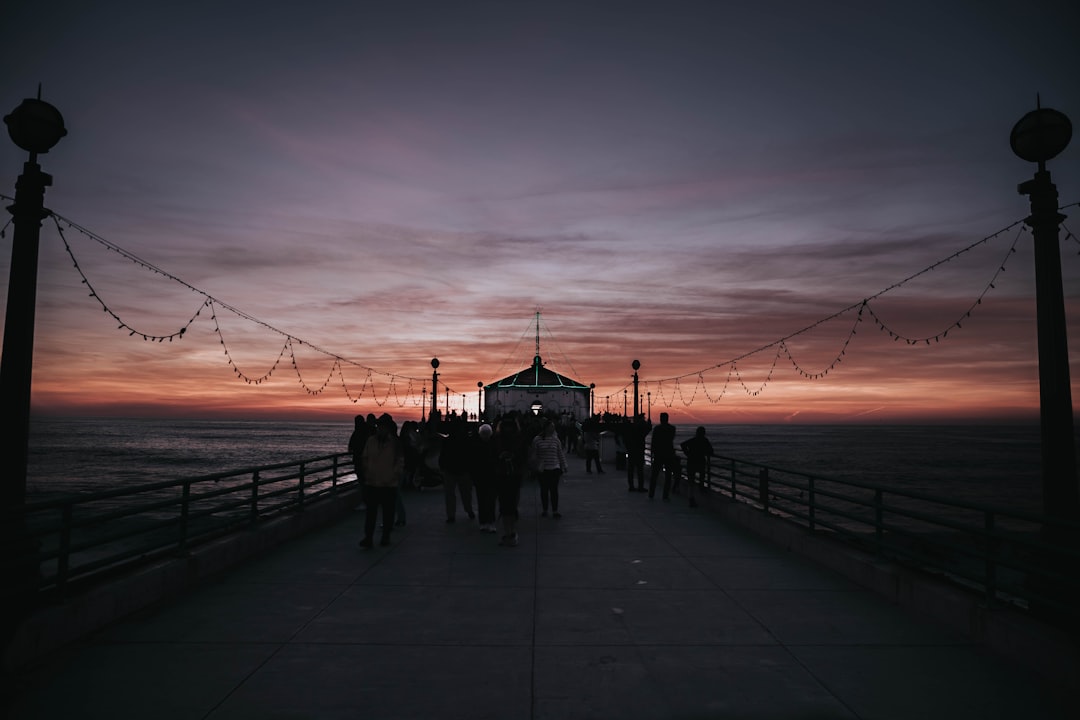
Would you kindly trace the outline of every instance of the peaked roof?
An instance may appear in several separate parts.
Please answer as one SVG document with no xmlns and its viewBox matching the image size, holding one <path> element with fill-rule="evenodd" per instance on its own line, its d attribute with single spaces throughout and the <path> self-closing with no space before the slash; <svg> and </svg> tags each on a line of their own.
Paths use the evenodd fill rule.
<svg viewBox="0 0 1080 720">
<path fill-rule="evenodd" d="M 589 389 L 586 385 L 548 369 L 543 364 L 538 353 L 534 358 L 532 366 L 486 386 L 486 388 L 504 389 L 509 388 L 552 388 Z"/>
</svg>

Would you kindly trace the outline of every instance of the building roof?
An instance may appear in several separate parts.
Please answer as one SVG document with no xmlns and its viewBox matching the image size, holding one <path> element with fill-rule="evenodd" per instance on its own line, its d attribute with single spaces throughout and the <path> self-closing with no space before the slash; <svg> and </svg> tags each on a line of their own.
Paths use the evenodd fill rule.
<svg viewBox="0 0 1080 720">
<path fill-rule="evenodd" d="M 589 389 L 586 385 L 544 367 L 540 355 L 535 355 L 532 366 L 486 386 L 485 389 L 525 389 L 544 388 Z"/>
</svg>

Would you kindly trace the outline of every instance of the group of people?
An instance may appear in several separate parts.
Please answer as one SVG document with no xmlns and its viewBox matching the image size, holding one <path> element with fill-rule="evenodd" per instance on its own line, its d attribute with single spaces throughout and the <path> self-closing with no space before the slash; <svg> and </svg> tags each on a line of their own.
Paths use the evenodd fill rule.
<svg viewBox="0 0 1080 720">
<path fill-rule="evenodd" d="M 538 480 L 543 517 L 561 518 L 559 507 L 560 478 L 567 470 L 566 450 L 553 419 L 524 417 L 512 413 L 472 430 L 464 415 L 443 422 L 435 412 L 422 433 L 415 423 L 407 423 L 400 437 L 393 417 L 385 412 L 381 417 L 357 415 L 348 448 L 352 454 L 358 479 L 362 483 L 366 514 L 362 547 L 372 548 L 377 521 L 381 510 L 381 546 L 389 545 L 393 528 L 405 525 L 406 518 L 401 489 L 412 482 L 424 462 L 425 449 L 434 447 L 445 498 L 446 523 L 456 523 L 458 500 L 470 520 L 478 518 L 481 532 L 498 533 L 498 521 L 502 525 L 501 545 L 518 545 L 519 502 L 523 477 L 530 472 Z M 676 428 L 664 412 L 655 428 L 640 415 L 621 426 L 620 434 L 627 458 L 627 479 L 629 492 L 646 492 L 654 499 L 659 477 L 663 471 L 662 499 L 669 502 L 672 491 L 677 490 L 682 476 L 681 464 L 675 449 Z M 696 507 L 695 486 L 707 480 L 713 449 L 704 427 L 698 427 L 694 436 L 679 444 L 686 459 L 689 506 Z M 598 446 L 600 425 L 592 419 L 581 425 L 586 457 L 586 472 L 603 473 Z M 647 490 L 645 486 L 645 449 L 650 444 L 652 460 Z M 472 505 L 475 490 L 476 510 Z"/>
<path fill-rule="evenodd" d="M 469 519 L 478 519 L 480 531 L 498 534 L 497 519 L 502 525 L 501 545 L 516 546 L 519 540 L 517 531 L 521 485 L 524 473 L 533 472 L 539 481 L 543 514 L 559 518 L 558 481 L 567 468 L 563 446 L 550 419 L 543 419 L 537 427 L 513 413 L 472 430 L 464 417 L 448 419 L 445 424 L 436 412 L 422 431 L 414 427 L 398 436 L 396 423 L 388 413 L 379 417 L 358 415 L 348 448 L 352 454 L 357 478 L 361 482 L 366 510 L 364 534 L 360 547 L 372 548 L 378 518 L 381 510 L 381 546 L 389 545 L 393 528 L 405 525 L 405 510 L 401 489 L 411 483 L 425 462 L 424 454 L 432 447 L 444 491 L 447 523 L 456 523 L 458 500 Z M 476 510 L 472 507 L 475 490 Z"/>
<path fill-rule="evenodd" d="M 667 412 L 660 414 L 660 423 L 654 428 L 640 415 L 624 425 L 622 438 L 627 457 L 628 492 L 648 492 L 649 498 L 654 498 L 660 473 L 663 472 L 662 500 L 669 501 L 672 491 L 678 489 L 682 474 L 680 461 L 675 449 L 676 427 L 671 423 Z M 689 507 L 697 507 L 694 491 L 699 482 L 704 484 L 708 479 L 711 460 L 714 450 L 704 427 L 698 426 L 694 436 L 682 442 L 680 447 L 686 459 Z M 645 453 L 647 441 L 651 450 L 651 467 L 646 490 L 645 483 Z"/>
</svg>

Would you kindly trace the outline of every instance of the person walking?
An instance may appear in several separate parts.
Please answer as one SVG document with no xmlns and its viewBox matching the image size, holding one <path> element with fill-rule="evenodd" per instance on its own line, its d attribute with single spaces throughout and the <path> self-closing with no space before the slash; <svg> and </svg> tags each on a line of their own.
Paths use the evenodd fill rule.
<svg viewBox="0 0 1080 720">
<path fill-rule="evenodd" d="M 495 533 L 497 486 L 497 466 L 496 445 L 492 426 L 488 424 L 481 424 L 473 441 L 470 456 L 470 470 L 472 481 L 476 494 L 478 519 L 481 532 Z"/>
<path fill-rule="evenodd" d="M 649 484 L 649 498 L 654 499 L 658 475 L 663 467 L 665 475 L 663 490 L 663 499 L 667 502 L 670 498 L 673 472 L 678 472 L 678 462 L 674 447 L 676 427 L 670 424 L 668 412 L 660 413 L 660 424 L 653 429 L 651 444 L 652 461 Z"/>
<path fill-rule="evenodd" d="M 531 452 L 539 477 L 542 510 L 541 517 L 547 517 L 549 505 L 554 519 L 562 518 L 559 509 L 559 478 L 568 469 L 561 443 L 556 436 L 554 424 L 547 418 L 543 423 L 541 433 L 534 438 L 531 448 Z"/>
<path fill-rule="evenodd" d="M 472 505 L 472 481 L 469 465 L 469 446 L 468 427 L 464 417 L 460 419 L 453 417 L 447 422 L 448 434 L 442 441 L 439 457 L 439 466 L 443 479 L 445 497 L 446 523 L 454 523 L 456 519 L 457 494 L 460 494 L 461 506 L 471 520 L 475 517 Z"/>
<path fill-rule="evenodd" d="M 601 428 L 599 415 L 594 415 L 587 419 L 582 425 L 582 433 L 586 456 L 585 460 L 587 473 L 592 474 L 592 466 L 594 461 L 598 475 L 604 473 L 601 462 L 600 453 L 600 436 Z"/>
<path fill-rule="evenodd" d="M 378 512 L 382 509 L 382 546 L 389 546 L 394 520 L 398 484 L 403 472 L 403 455 L 397 435 L 397 427 L 391 415 L 385 413 L 377 419 L 375 435 L 367 439 L 362 456 L 362 464 L 364 475 L 364 491 L 366 510 L 364 538 L 359 543 L 361 547 L 372 548 Z"/>
<path fill-rule="evenodd" d="M 500 420 L 497 424 L 493 441 L 496 460 L 496 478 L 500 518 L 502 522 L 504 531 L 499 544 L 507 546 L 518 546 L 517 523 L 518 525 L 521 481 L 523 466 L 523 439 L 521 430 L 515 418 L 507 417 Z"/>
<path fill-rule="evenodd" d="M 354 419 L 354 429 L 350 437 L 347 450 L 352 454 L 355 474 L 356 473 L 358 482 L 363 483 L 363 472 L 362 455 L 368 438 L 375 434 L 376 426 L 376 419 L 373 413 L 366 417 L 362 414 L 357 414 Z"/>
<path fill-rule="evenodd" d="M 711 459 L 714 454 L 712 445 L 706 436 L 706 430 L 702 425 L 696 428 L 695 436 L 682 442 L 680 446 L 686 458 L 687 464 L 687 491 L 690 507 L 696 507 L 697 503 L 694 497 L 695 486 L 700 481 L 703 488 L 707 485 L 710 471 Z"/>
<path fill-rule="evenodd" d="M 623 442 L 627 457 L 627 469 L 628 491 L 646 492 L 644 467 L 646 440 L 651 428 L 651 424 L 645 420 L 644 416 L 639 414 L 632 422 L 624 423 L 623 434 Z M 637 482 L 635 488 L 635 473 L 637 477 Z"/>
</svg>

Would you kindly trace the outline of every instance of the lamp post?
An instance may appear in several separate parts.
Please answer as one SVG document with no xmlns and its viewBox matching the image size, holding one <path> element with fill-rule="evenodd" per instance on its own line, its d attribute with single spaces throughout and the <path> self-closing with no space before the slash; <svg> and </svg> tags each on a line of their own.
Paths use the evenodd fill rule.
<svg viewBox="0 0 1080 720">
<path fill-rule="evenodd" d="M 43 172 L 37 162 L 37 155 L 46 153 L 67 134 L 61 114 L 53 105 L 40 100 L 40 87 L 37 99 L 26 99 L 3 119 L 13 143 L 30 154 L 16 183 L 15 201 L 8 209 L 12 213 L 14 228 L 0 375 L 0 406 L 4 412 L 7 427 L 0 435 L 0 461 L 4 470 L 0 477 L 0 541 L 5 553 L 11 553 L 13 571 L 6 575 L 2 592 L 3 635 L 0 644 L 4 644 L 18 619 L 30 604 L 37 589 L 38 575 L 37 546 L 26 536 L 24 512 L 26 489 L 37 277 L 41 221 L 49 215 L 43 206 L 45 189 L 52 184 L 52 176 Z"/>
<path fill-rule="evenodd" d="M 594 395 L 595 383 L 590 383 L 589 406 L 589 417 L 592 417 L 594 413 Z"/>
<path fill-rule="evenodd" d="M 485 420 L 482 407 L 483 393 L 483 385 L 482 381 L 477 381 L 478 393 L 478 412 L 477 414 L 478 420 L 482 421 Z"/>
<path fill-rule="evenodd" d="M 1018 185 L 1019 194 L 1029 195 L 1031 212 L 1024 222 L 1032 228 L 1035 260 L 1037 329 L 1038 339 L 1043 497 L 1045 514 L 1049 517 L 1074 521 L 1080 518 L 1080 494 L 1078 490 L 1073 414 L 1058 229 L 1065 216 L 1058 212 L 1058 193 L 1044 164 L 1065 149 L 1072 136 L 1071 122 L 1064 114 L 1052 109 L 1038 107 L 1018 121 L 1011 132 L 1010 143 L 1013 152 L 1022 159 L 1037 163 L 1037 171 L 1032 179 Z"/>
<path fill-rule="evenodd" d="M 634 400 L 634 413 L 633 417 L 636 419 L 640 412 L 639 401 L 639 380 L 637 372 L 641 365 L 638 359 L 634 359 L 632 362 L 632 367 L 634 371 L 633 376 Z M 626 414 L 624 407 L 624 418 Z"/>
<path fill-rule="evenodd" d="M 1042 541 L 1052 549 L 1043 556 L 1041 572 L 1029 578 L 1033 591 L 1032 610 L 1040 614 L 1048 614 L 1077 630 L 1080 626 L 1080 614 L 1076 609 L 1075 584 L 1059 581 L 1056 577 L 1075 577 L 1078 570 L 1076 561 L 1051 550 L 1064 547 L 1066 554 L 1080 546 L 1080 538 L 1065 525 L 1080 520 L 1080 490 L 1078 486 L 1074 427 L 1058 228 L 1065 216 L 1058 212 L 1058 193 L 1044 164 L 1065 149 L 1072 137 L 1071 121 L 1057 110 L 1041 107 L 1037 99 L 1037 109 L 1028 113 L 1017 122 L 1010 135 L 1010 147 L 1018 157 L 1038 165 L 1033 179 L 1020 183 L 1017 192 L 1029 196 L 1031 212 L 1024 222 L 1032 228 L 1036 279 L 1036 304 L 1040 393 L 1041 464 L 1045 522 L 1041 531 Z"/>
<path fill-rule="evenodd" d="M 651 391 L 647 391 L 648 409 L 648 420 L 651 424 Z"/>
<path fill-rule="evenodd" d="M 437 390 L 438 374 L 437 369 L 439 366 L 439 362 L 437 358 L 433 358 L 430 363 L 433 370 L 432 380 L 431 403 L 432 403 L 430 416 L 434 418 L 437 411 Z"/>
</svg>

